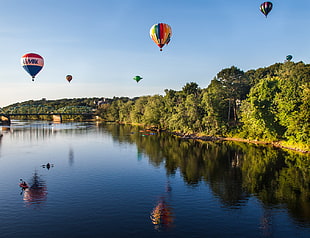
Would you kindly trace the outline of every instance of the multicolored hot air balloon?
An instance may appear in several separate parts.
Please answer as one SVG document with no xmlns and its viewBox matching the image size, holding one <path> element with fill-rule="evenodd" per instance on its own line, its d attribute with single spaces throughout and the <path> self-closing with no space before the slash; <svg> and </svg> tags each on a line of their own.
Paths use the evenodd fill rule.
<svg viewBox="0 0 310 238">
<path fill-rule="evenodd" d="M 172 35 L 172 31 L 170 26 L 167 24 L 163 23 L 159 23 L 153 25 L 150 30 L 150 36 L 153 41 L 160 47 L 160 51 L 162 51 L 162 47 L 170 42 L 170 39 Z"/>
<path fill-rule="evenodd" d="M 265 2 L 261 4 L 260 6 L 260 10 L 267 18 L 267 16 L 272 9 L 273 5 L 271 2 Z"/>
<path fill-rule="evenodd" d="M 286 58 L 287 61 L 291 61 L 293 57 L 292 55 L 287 55 Z"/>
<path fill-rule="evenodd" d="M 30 53 L 23 55 L 21 59 L 21 64 L 24 69 L 32 76 L 32 81 L 34 81 L 35 76 L 40 72 L 44 65 L 44 59 L 40 55 L 33 53 Z"/>
<path fill-rule="evenodd" d="M 67 75 L 66 78 L 66 80 L 70 83 L 72 79 L 72 75 Z"/>
<path fill-rule="evenodd" d="M 142 78 L 143 80 L 143 78 L 139 76 L 135 76 L 133 79 L 138 83 Z"/>
</svg>

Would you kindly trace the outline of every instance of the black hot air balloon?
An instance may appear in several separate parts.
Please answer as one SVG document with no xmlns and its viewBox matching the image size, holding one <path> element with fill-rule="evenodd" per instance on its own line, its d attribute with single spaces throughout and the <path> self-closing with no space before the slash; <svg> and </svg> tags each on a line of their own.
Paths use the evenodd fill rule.
<svg viewBox="0 0 310 238">
<path fill-rule="evenodd" d="M 260 10 L 267 18 L 267 16 L 272 9 L 273 5 L 271 2 L 265 2 L 261 4 L 260 6 Z"/>
</svg>

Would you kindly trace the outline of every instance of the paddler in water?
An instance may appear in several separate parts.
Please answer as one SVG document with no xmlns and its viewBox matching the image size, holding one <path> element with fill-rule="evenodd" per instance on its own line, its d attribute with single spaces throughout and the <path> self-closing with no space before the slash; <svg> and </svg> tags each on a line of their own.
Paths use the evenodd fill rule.
<svg viewBox="0 0 310 238">
<path fill-rule="evenodd" d="M 47 168 L 48 170 L 55 165 L 48 163 L 46 165 L 42 165 L 43 168 Z"/>
<path fill-rule="evenodd" d="M 26 189 L 24 188 L 28 188 L 28 184 L 24 181 L 22 180 L 24 179 L 20 179 L 20 184 L 19 184 L 21 188 Z"/>
</svg>

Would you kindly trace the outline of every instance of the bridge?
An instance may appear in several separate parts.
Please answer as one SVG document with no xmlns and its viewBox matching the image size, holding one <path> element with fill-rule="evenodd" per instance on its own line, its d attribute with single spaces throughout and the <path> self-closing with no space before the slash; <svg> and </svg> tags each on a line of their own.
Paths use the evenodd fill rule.
<svg viewBox="0 0 310 238">
<path fill-rule="evenodd" d="M 6 114 L 0 113 L 0 125 L 2 120 L 2 124 L 6 125 L 10 125 L 11 123 L 11 119 L 15 117 L 22 116 L 26 117 L 29 116 L 50 116 L 52 117 L 54 122 L 62 122 L 63 120 L 63 116 L 84 116 L 93 117 L 94 115 L 94 113 L 28 113 L 30 114 L 22 113 L 18 113 Z"/>
<path fill-rule="evenodd" d="M 83 106 L 69 106 L 61 108 L 56 110 L 52 108 L 48 107 L 45 107 L 41 105 L 23 105 L 25 106 L 21 106 L 13 108 L 6 112 L 2 110 L 0 112 L 0 121 L 1 123 L 6 125 L 10 125 L 11 121 L 12 118 L 16 117 L 45 116 L 50 116 L 53 120 L 55 122 L 62 122 L 64 116 L 74 116 L 93 117 L 95 114 L 93 109 L 89 107 Z"/>
</svg>

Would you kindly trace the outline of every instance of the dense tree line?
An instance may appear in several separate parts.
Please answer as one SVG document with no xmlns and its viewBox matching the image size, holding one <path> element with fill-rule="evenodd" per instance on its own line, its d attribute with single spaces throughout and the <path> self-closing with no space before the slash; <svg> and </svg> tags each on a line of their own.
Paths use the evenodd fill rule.
<svg viewBox="0 0 310 238">
<path fill-rule="evenodd" d="M 216 136 L 232 136 L 255 140 L 274 141 L 280 141 L 309 150 L 310 138 L 310 65 L 299 62 L 285 62 L 275 64 L 267 67 L 245 72 L 234 66 L 221 70 L 211 82 L 207 88 L 202 89 L 194 82 L 189 82 L 179 91 L 166 89 L 164 95 L 143 96 L 131 99 L 127 97 L 107 99 L 96 98 L 29 101 L 24 104 L 40 104 L 58 109 L 67 106 L 86 106 L 96 109 L 96 114 L 105 120 L 126 123 L 143 124 L 149 126 L 155 126 L 161 129 L 183 133 L 195 133 Z M 4 109 L 23 104 L 19 102 Z"/>
<path fill-rule="evenodd" d="M 310 65 L 299 62 L 286 62 L 272 65 L 268 67 L 244 72 L 235 66 L 225 69 L 218 73 L 207 88 L 202 89 L 194 82 L 188 83 L 179 91 L 165 89 L 165 96 L 158 95 L 146 96 L 133 99 L 124 98 L 113 100 L 111 104 L 106 104 L 99 108 L 99 113 L 105 120 L 143 124 L 169 130 L 185 133 L 198 133 L 217 136 L 232 136 L 246 138 L 254 140 L 275 141 L 287 141 L 290 145 L 294 144 L 309 150 L 310 134 Z"/>
</svg>

